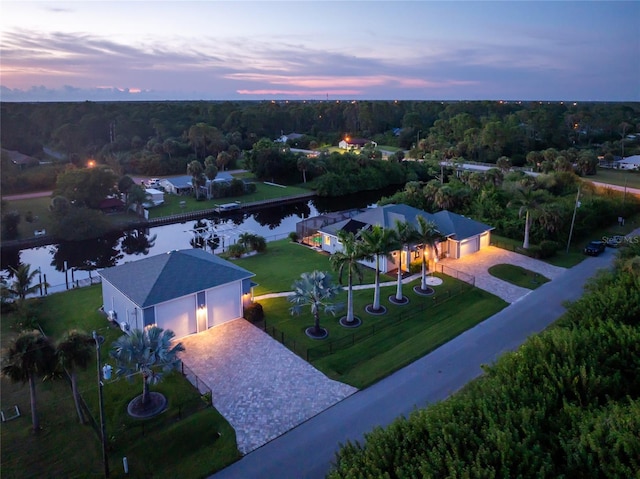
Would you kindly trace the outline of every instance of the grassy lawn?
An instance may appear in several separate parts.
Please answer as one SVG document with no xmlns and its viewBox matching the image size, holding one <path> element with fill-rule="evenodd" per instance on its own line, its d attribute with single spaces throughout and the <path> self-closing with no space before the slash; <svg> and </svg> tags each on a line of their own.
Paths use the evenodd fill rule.
<svg viewBox="0 0 640 479">
<path fill-rule="evenodd" d="M 583 178 L 586 180 L 621 186 L 625 186 L 632 188 L 640 189 L 640 172 L 636 172 L 629 170 L 618 170 L 607 168 L 598 168 L 596 175 Z"/>
<path fill-rule="evenodd" d="M 143 391 L 141 382 L 128 383 L 124 380 L 113 380 L 105 384 L 104 391 L 106 425 L 111 477 L 125 477 L 122 466 L 122 457 L 128 457 L 129 473 L 126 477 L 143 478 L 203 477 L 223 468 L 239 458 L 233 429 L 220 414 L 203 400 L 197 390 L 179 374 L 173 373 L 151 390 L 163 392 L 169 400 L 169 407 L 163 414 L 145 421 L 136 421 L 128 417 L 125 409 L 128 402 Z M 63 380 L 38 383 L 38 408 L 43 429 L 38 435 L 31 433 L 28 385 L 12 384 L 3 378 L 1 396 L 3 411 L 18 403 L 24 416 L 3 425 L 1 434 L 2 446 L 2 477 L 99 477 L 102 471 L 100 442 L 97 435 L 90 425 L 79 425 L 69 387 Z M 50 296 L 43 299 L 41 307 L 42 327 L 49 336 L 56 339 L 69 329 L 77 328 L 90 332 L 95 329 L 106 338 L 102 351 L 102 360 L 109 363 L 108 352 L 110 343 L 122 334 L 119 330 L 110 326 L 96 310 L 101 301 L 101 287 L 93 286 Z M 78 375 L 80 390 L 94 417 L 98 418 L 98 392 L 95 361 Z M 2 315 L 2 345 L 6 345 L 15 334 L 10 328 L 11 315 Z"/>
<path fill-rule="evenodd" d="M 506 264 L 497 264 L 488 268 L 488 272 L 493 276 L 518 286 L 529 289 L 535 289 L 549 281 L 549 279 L 539 274 L 516 265 Z"/>
<path fill-rule="evenodd" d="M 329 330 L 329 338 L 322 341 L 309 339 L 303 331 L 314 322 L 310 312 L 306 310 L 298 317 L 292 317 L 289 311 L 290 304 L 285 297 L 259 301 L 264 307 L 267 327 L 278 329 L 278 339 L 304 357 L 308 353 L 312 364 L 333 379 L 361 388 L 368 386 L 421 357 L 507 306 L 506 302 L 484 291 L 466 286 L 452 278 L 442 274 L 443 284 L 435 287 L 436 293 L 432 296 L 418 296 L 413 290 L 413 286 L 419 285 L 419 280 L 404 286 L 403 292 L 410 300 L 409 305 L 399 306 L 391 304 L 387 298 L 395 293 L 395 287 L 388 286 L 381 289 L 382 304 L 387 308 L 387 314 L 379 316 L 370 315 L 364 311 L 365 306 L 373 301 L 374 289 L 354 291 L 354 312 L 364 322 L 359 328 L 349 329 L 339 326 L 338 319 L 345 314 L 345 310 L 335 316 L 322 314 L 321 324 Z M 330 348 L 336 350 L 331 355 L 320 357 L 321 350 Z M 336 300 L 346 305 L 346 291 Z M 458 291 L 465 290 L 449 299 L 451 292 Z M 372 336 L 373 329 L 380 331 Z"/>
<path fill-rule="evenodd" d="M 247 203 L 278 198 L 283 198 L 311 192 L 310 189 L 294 186 L 281 187 L 267 184 L 260 182 L 256 182 L 257 190 L 252 194 L 235 197 L 221 198 L 217 199 L 197 201 L 193 196 L 179 196 L 166 193 L 164 197 L 165 201 L 163 205 L 149 209 L 149 218 L 155 218 L 188 212 L 204 210 L 213 208 L 220 204 L 230 203 L 234 202 Z M 184 206 L 180 205 L 184 200 Z"/>
<path fill-rule="evenodd" d="M 34 231 L 42 229 L 48 230 L 50 227 L 50 221 L 49 206 L 52 199 L 48 197 L 35 198 L 20 200 L 7 201 L 7 207 L 5 211 L 18 211 L 21 217 L 21 220 L 18 226 L 18 238 L 30 238 L 34 236 Z M 26 222 L 27 213 L 30 211 L 34 219 L 32 222 Z"/>
<path fill-rule="evenodd" d="M 231 260 L 236 264 L 256 274 L 253 280 L 260 285 L 254 288 L 254 295 L 260 295 L 278 292 L 290 291 L 293 281 L 299 277 L 301 273 L 316 270 L 329 271 L 337 282 L 338 275 L 332 268 L 327 254 L 316 251 L 306 246 L 285 239 L 267 243 L 266 253 L 235 260 Z M 363 284 L 375 282 L 374 272 L 368 268 L 363 268 L 364 275 Z M 396 278 L 381 274 L 381 281 L 389 281 Z M 342 281 L 346 282 L 346 275 Z"/>
</svg>

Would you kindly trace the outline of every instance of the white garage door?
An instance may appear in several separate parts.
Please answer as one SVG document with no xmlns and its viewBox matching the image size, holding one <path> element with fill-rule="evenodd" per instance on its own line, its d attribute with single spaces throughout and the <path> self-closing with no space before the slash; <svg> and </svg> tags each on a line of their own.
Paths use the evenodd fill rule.
<svg viewBox="0 0 640 479">
<path fill-rule="evenodd" d="M 195 299 L 192 295 L 186 297 L 177 299 L 160 305 L 156 307 L 156 323 L 160 328 L 173 330 L 177 339 L 197 332 L 196 317 L 196 310 Z"/>
<path fill-rule="evenodd" d="M 460 245 L 460 257 L 463 257 L 474 252 L 478 251 L 478 237 L 474 237 L 463 241 Z"/>
<path fill-rule="evenodd" d="M 226 285 L 207 291 L 207 298 L 206 300 L 208 312 L 208 327 L 212 327 L 237 318 L 241 316 L 241 284 L 239 282 Z"/>
</svg>

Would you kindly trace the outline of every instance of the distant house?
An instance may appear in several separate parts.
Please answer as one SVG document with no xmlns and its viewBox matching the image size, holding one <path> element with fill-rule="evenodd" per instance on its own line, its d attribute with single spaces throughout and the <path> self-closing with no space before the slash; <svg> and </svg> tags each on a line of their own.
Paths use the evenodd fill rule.
<svg viewBox="0 0 640 479">
<path fill-rule="evenodd" d="M 305 135 L 293 132 L 286 135 L 282 134 L 279 138 L 275 140 L 275 142 L 280 143 L 286 143 L 290 140 L 294 140 L 302 138 Z"/>
<path fill-rule="evenodd" d="M 624 158 L 617 162 L 618 168 L 626 170 L 640 170 L 640 155 L 634 155 L 629 157 Z"/>
<path fill-rule="evenodd" d="M 178 195 L 187 195 L 192 193 L 192 177 L 187 175 L 177 177 L 167 178 L 159 180 L 160 186 L 168 193 Z"/>
<path fill-rule="evenodd" d="M 123 331 L 142 328 L 154 324 L 164 329 L 171 329 L 178 338 L 193 334 L 243 316 L 244 307 L 251 302 L 252 273 L 230 262 L 199 249 L 173 251 L 98 271 L 102 278 L 102 294 L 103 308 L 108 317 L 119 325 Z"/>
<path fill-rule="evenodd" d="M 8 156 L 8 157 L 13 164 L 18 166 L 22 169 L 26 167 L 36 166 L 40 164 L 40 162 L 37 158 L 26 155 L 21 153 L 17 151 L 2 149 L 2 153 Z"/>
<path fill-rule="evenodd" d="M 373 141 L 367 139 L 357 138 L 345 138 L 339 142 L 339 148 L 348 150 L 357 149 L 362 149 L 366 144 L 371 144 L 375 147 L 377 147 L 377 143 Z"/>
<path fill-rule="evenodd" d="M 418 228 L 417 216 L 422 216 L 429 221 L 433 221 L 444 239 L 440 243 L 438 248 L 440 256 L 453 258 L 457 259 L 466 256 L 490 245 L 490 233 L 494 228 L 466 217 L 445 210 L 432 214 L 404 204 L 392 204 L 379 207 L 369 208 L 363 212 L 345 220 L 319 228 L 318 232 L 321 234 L 321 249 L 331 254 L 341 250 L 342 246 L 338 239 L 338 231 L 343 230 L 356 234 L 362 230 L 378 225 L 384 228 L 396 228 L 396 222 L 408 222 Z M 391 260 L 382 261 L 381 272 L 387 272 L 401 267 L 406 270 L 406 261 L 407 250 L 393 253 Z M 412 260 L 420 259 L 425 250 L 415 246 L 411 250 Z M 374 261 L 362 263 L 374 267 Z M 402 262 L 397 261 L 401 258 Z"/>
</svg>

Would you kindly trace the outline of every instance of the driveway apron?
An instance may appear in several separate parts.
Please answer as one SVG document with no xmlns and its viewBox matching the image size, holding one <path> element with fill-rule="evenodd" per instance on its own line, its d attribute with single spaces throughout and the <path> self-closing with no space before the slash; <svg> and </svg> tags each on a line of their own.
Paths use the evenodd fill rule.
<svg viewBox="0 0 640 479">
<path fill-rule="evenodd" d="M 475 286 L 491 293 L 510 303 L 514 303 L 528 294 L 533 290 L 517 286 L 492 276 L 488 271 L 489 267 L 499 264 L 509 264 L 521 267 L 539 274 L 550 280 L 557 278 L 565 272 L 565 268 L 554 266 L 539 260 L 534 259 L 524 255 L 492 246 L 489 246 L 476 253 L 457 259 L 445 259 L 440 262 L 451 268 L 475 276 Z"/>
<path fill-rule="evenodd" d="M 332 380 L 259 329 L 243 319 L 236 319 L 200 333 L 180 339 L 185 348 L 182 358 L 184 364 L 212 389 L 213 404 L 235 429 L 239 451 L 245 454 L 259 447 L 321 412 L 358 390 L 351 386 Z"/>
</svg>

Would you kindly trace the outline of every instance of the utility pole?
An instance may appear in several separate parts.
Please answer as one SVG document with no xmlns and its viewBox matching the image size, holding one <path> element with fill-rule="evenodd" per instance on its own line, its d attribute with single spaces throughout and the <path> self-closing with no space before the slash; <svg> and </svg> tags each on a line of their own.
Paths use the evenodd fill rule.
<svg viewBox="0 0 640 479">
<path fill-rule="evenodd" d="M 571 224 L 569 236 L 567 246 L 566 253 L 568 254 L 569 252 L 570 244 L 576 216 L 578 206 L 579 208 L 580 206 L 579 198 L 580 196 L 580 187 L 579 185 L 578 189 L 574 207 L 574 210 Z"/>
<path fill-rule="evenodd" d="M 93 331 L 93 338 L 96 345 L 97 367 L 97 374 L 99 390 L 99 404 L 100 414 L 101 436 L 102 450 L 104 473 L 104 478 L 109 478 L 109 470 L 106 439 L 106 430 L 103 395 L 103 387 L 102 374 L 101 359 L 100 355 L 101 345 L 104 341 L 104 337 L 97 335 L 96 331 Z"/>
</svg>

